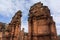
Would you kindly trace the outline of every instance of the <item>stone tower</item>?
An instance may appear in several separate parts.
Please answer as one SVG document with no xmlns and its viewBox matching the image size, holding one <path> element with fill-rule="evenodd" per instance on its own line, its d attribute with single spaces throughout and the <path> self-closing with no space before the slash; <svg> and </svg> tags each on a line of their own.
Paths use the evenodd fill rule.
<svg viewBox="0 0 60 40">
<path fill-rule="evenodd" d="M 57 36 L 55 22 L 53 20 L 52 16 L 50 15 L 50 11 L 48 7 L 47 6 L 43 6 L 43 3 L 39 2 L 37 3 L 32 6 L 31 7 L 29 11 L 28 26 L 29 24 L 28 30 L 29 40 L 57 40 Z"/>
<path fill-rule="evenodd" d="M 14 16 L 12 19 L 11 23 L 9 23 L 9 27 L 11 28 L 9 28 L 11 32 L 10 31 L 11 38 L 10 36 L 10 40 L 20 40 L 20 36 L 21 26 L 21 15 L 22 17 L 20 9 Z"/>
</svg>

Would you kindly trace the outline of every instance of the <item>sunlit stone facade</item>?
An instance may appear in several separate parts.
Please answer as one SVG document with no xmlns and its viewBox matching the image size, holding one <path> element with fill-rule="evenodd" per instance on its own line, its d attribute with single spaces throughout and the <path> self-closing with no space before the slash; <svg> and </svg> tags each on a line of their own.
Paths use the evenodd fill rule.
<svg viewBox="0 0 60 40">
<path fill-rule="evenodd" d="M 32 6 L 31 7 L 29 11 L 29 13 L 28 17 L 29 15 L 28 20 L 28 33 L 24 32 L 24 27 L 21 31 L 21 22 L 22 12 L 20 10 L 16 12 L 14 16 L 13 16 L 11 21 L 7 26 L 6 24 L 4 28 L 1 24 L 0 27 L 0 40 L 57 40 L 57 35 L 55 23 L 52 16 L 51 16 L 49 8 L 47 6 L 43 6 L 43 3 L 39 2 L 37 3 Z M 2 27 L 3 27 L 3 28 L 2 29 Z"/>
</svg>

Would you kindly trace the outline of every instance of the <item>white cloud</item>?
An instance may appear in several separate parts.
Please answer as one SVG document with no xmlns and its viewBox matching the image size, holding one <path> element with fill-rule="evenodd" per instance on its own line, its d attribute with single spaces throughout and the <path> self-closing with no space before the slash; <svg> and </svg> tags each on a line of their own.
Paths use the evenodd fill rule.
<svg viewBox="0 0 60 40">
<path fill-rule="evenodd" d="M 12 13 L 14 15 L 16 11 L 21 10 L 23 11 L 24 9 L 24 2 L 26 1 L 22 0 L 18 1 L 20 0 L 0 0 L 0 12 L 2 11 L 3 12 L 8 12 L 6 13 L 0 13 L 0 16 L 1 15 L 7 16 L 6 15 L 7 13 L 8 16 L 12 16 Z"/>
<path fill-rule="evenodd" d="M 56 27 L 57 31 L 56 29 L 58 36 L 60 33 L 60 25 L 57 25 Z"/>
<path fill-rule="evenodd" d="M 22 28 L 26 29 L 23 31 L 28 32 L 28 23 L 29 22 L 25 21 L 23 22 L 22 23 L 21 28 Z"/>
<path fill-rule="evenodd" d="M 53 18 L 56 23 L 60 23 L 60 16 L 55 16 L 57 17 L 53 16 Z"/>
<path fill-rule="evenodd" d="M 52 14 L 53 13 L 53 18 L 56 23 L 56 26 L 57 26 L 57 32 L 58 32 L 58 34 L 60 34 L 59 32 L 60 32 L 58 29 L 59 27 L 57 26 L 57 24 L 60 24 L 59 22 L 60 22 L 60 18 L 59 17 L 60 17 L 60 5 L 59 4 L 60 4 L 60 0 L 0 0 L 0 15 L 6 16 L 6 17 L 12 17 L 15 14 L 16 11 L 18 11 L 18 10 L 22 10 L 23 13 L 22 14 L 23 14 L 23 17 L 22 17 L 22 27 L 25 27 L 26 30 L 26 26 L 29 26 L 27 25 L 27 19 L 25 20 L 25 18 L 28 15 L 28 11 L 31 5 L 33 5 L 33 4 L 41 1 L 44 5 L 47 5 L 50 9 Z M 25 21 L 24 20 L 25 20 Z M 26 21 L 26 22 L 25 22 Z"/>
<path fill-rule="evenodd" d="M 48 2 L 50 8 L 53 12 L 54 13 L 58 12 L 60 10 L 60 6 L 59 3 L 60 5 L 60 0 L 49 0 L 49 4 Z"/>
<path fill-rule="evenodd" d="M 7 14 L 8 10 L 10 10 L 12 8 L 11 5 L 12 3 L 6 0 L 0 0 L 0 12 L 4 12 L 5 13 L 0 13 L 0 15 L 5 15 L 5 16 L 10 14 L 8 12 Z"/>
</svg>

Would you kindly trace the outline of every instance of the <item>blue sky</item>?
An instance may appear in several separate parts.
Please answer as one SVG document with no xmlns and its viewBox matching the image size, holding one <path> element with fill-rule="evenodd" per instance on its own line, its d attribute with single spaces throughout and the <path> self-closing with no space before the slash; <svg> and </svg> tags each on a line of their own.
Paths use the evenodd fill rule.
<svg viewBox="0 0 60 40">
<path fill-rule="evenodd" d="M 0 0 L 0 22 L 3 22 L 8 24 L 11 20 L 14 14 L 19 10 L 23 11 L 22 12 L 22 29 L 24 26 L 25 30 L 26 31 L 27 31 L 28 25 L 28 24 L 27 20 L 30 6 L 34 5 L 33 4 L 41 1 L 44 5 L 48 6 L 51 12 L 51 16 L 52 15 L 55 22 L 56 22 L 56 26 L 58 35 L 60 34 L 60 7 L 59 3 L 60 5 L 60 0 Z"/>
</svg>

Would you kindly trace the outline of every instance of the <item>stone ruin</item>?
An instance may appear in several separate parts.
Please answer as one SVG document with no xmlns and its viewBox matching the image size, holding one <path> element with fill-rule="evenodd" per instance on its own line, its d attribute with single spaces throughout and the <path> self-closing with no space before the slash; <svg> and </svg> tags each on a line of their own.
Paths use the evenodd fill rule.
<svg viewBox="0 0 60 40">
<path fill-rule="evenodd" d="M 6 36 L 2 36 L 1 39 L 2 40 L 57 40 L 57 35 L 55 23 L 52 16 L 51 16 L 49 8 L 47 6 L 43 6 L 43 3 L 39 2 L 37 3 L 32 6 L 31 7 L 29 11 L 29 13 L 28 17 L 29 15 L 28 20 L 28 33 L 25 33 L 24 31 L 24 27 L 21 31 L 21 21 L 22 13 L 21 15 L 22 12 L 20 10 L 17 12 L 16 13 L 12 18 L 11 22 L 9 23 L 6 31 L 4 32 L 5 34 L 4 35 Z M 2 35 L 3 35 L 3 34 L 2 33 Z"/>
<path fill-rule="evenodd" d="M 30 13 L 29 14 L 28 23 L 29 27 L 28 25 L 29 29 L 28 27 L 29 31 L 28 33 L 29 35 L 29 40 L 57 40 L 57 36 L 55 22 L 53 20 L 52 16 L 51 16 L 49 8 L 47 6 L 43 6 L 43 3 L 39 2 L 37 3 L 32 6 L 31 7 L 29 11 Z"/>
</svg>

